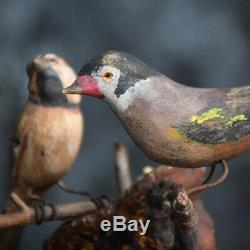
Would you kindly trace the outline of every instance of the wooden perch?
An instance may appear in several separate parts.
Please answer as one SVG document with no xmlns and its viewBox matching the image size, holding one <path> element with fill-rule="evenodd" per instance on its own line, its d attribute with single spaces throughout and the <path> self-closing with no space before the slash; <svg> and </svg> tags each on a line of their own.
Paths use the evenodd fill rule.
<svg viewBox="0 0 250 250">
<path fill-rule="evenodd" d="M 96 209 L 96 205 L 92 202 L 79 202 L 77 203 L 63 204 L 55 206 L 47 205 L 41 208 L 43 210 L 39 212 L 42 213 L 42 221 L 62 220 L 69 219 L 74 217 L 81 216 L 92 211 Z M 10 195 L 12 199 L 20 209 L 20 211 L 11 213 L 4 214 L 0 214 L 0 229 L 1 229 L 19 226 L 27 224 L 37 223 L 37 211 L 34 207 L 30 207 L 25 204 L 14 192 Z M 130 171 L 129 158 L 127 150 L 125 146 L 116 142 L 116 159 L 115 170 L 118 188 L 121 194 L 131 187 L 132 183 Z M 59 187 L 66 189 L 61 182 Z"/>
<path fill-rule="evenodd" d="M 108 205 L 98 209 L 93 202 L 82 202 L 52 206 L 47 205 L 38 213 L 34 208 L 29 207 L 14 195 L 11 196 L 20 208 L 20 211 L 8 214 L 0 215 L 0 228 L 7 228 L 32 223 L 36 223 L 41 220 L 46 221 L 71 219 L 58 228 L 54 234 L 44 243 L 44 250 L 76 250 L 80 249 L 91 250 L 113 249 L 116 250 L 169 250 L 215 250 L 215 244 L 213 223 L 209 215 L 204 208 L 198 193 L 194 192 L 188 193 L 188 191 L 202 184 L 204 180 L 205 171 L 203 168 L 193 169 L 174 168 L 169 166 L 159 166 L 156 170 L 141 176 L 137 182 L 132 186 L 128 153 L 125 147 L 120 144 L 116 144 L 116 178 L 118 183 L 119 197 L 115 199 Z M 101 221 L 105 219 L 112 220 L 112 216 L 121 215 L 128 220 L 145 220 L 150 219 L 149 227 L 145 235 L 141 235 L 137 232 L 114 232 L 110 231 L 106 232 L 101 231 L 100 226 Z"/>
<path fill-rule="evenodd" d="M 43 216 L 43 221 L 59 220 L 63 220 L 83 215 L 92 211 L 96 209 L 95 203 L 91 202 L 80 202 L 76 203 L 64 204 L 58 205 L 53 207 L 49 205 L 42 207 L 41 213 L 43 213 L 42 218 Z M 37 223 L 37 216 L 35 208 L 26 206 L 25 208 L 18 212 L 3 214 L 0 215 L 0 229 L 19 226 L 26 224 Z M 16 197 L 15 200 L 16 202 Z"/>
</svg>

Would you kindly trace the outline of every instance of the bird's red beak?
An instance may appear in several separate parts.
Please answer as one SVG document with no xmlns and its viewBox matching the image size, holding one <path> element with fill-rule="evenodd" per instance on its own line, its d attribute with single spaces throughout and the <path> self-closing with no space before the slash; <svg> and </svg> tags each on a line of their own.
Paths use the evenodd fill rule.
<svg viewBox="0 0 250 250">
<path fill-rule="evenodd" d="M 63 90 L 64 93 L 67 94 L 76 94 L 92 96 L 100 98 L 104 97 L 103 96 L 100 92 L 97 82 L 95 79 L 88 75 L 79 75 L 73 84 Z"/>
</svg>

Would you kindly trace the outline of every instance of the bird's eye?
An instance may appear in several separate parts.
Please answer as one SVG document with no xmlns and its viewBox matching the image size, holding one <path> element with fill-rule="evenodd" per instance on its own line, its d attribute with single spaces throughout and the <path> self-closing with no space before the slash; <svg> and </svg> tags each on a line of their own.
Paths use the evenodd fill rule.
<svg viewBox="0 0 250 250">
<path fill-rule="evenodd" d="M 102 79 L 106 82 L 108 83 L 111 82 L 113 75 L 111 72 L 107 71 L 102 74 Z"/>
</svg>

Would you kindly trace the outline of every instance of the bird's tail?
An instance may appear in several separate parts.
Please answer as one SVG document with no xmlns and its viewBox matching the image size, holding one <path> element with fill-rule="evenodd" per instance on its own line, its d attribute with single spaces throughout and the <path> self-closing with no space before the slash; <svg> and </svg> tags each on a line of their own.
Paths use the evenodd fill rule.
<svg viewBox="0 0 250 250">
<path fill-rule="evenodd" d="M 23 226 L 19 227 L 16 227 L 4 229 L 0 229 L 0 250 L 13 250 L 18 249 L 18 246 L 21 239 Z M 3 214 L 15 212 L 19 210 L 21 208 L 18 208 L 18 207 L 12 199 L 9 199 L 6 204 L 3 212 L 1 213 Z"/>
</svg>

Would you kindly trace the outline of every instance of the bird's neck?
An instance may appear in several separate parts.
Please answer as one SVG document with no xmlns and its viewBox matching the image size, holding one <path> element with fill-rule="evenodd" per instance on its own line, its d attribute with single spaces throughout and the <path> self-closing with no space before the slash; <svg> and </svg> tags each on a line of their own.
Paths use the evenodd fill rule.
<svg viewBox="0 0 250 250">
<path fill-rule="evenodd" d="M 62 100 L 59 98 L 52 99 L 48 100 L 49 99 L 43 98 L 35 99 L 31 97 L 29 97 L 29 102 L 30 102 L 35 105 L 38 105 L 50 107 L 58 107 L 75 108 L 79 108 L 79 103 L 76 103 L 70 102 L 66 100 Z"/>
<path fill-rule="evenodd" d="M 142 80 L 138 82 L 133 86 L 129 88 L 126 92 L 118 97 L 115 97 L 111 100 L 107 100 L 107 101 L 117 113 L 126 113 L 127 110 L 138 103 L 139 99 L 140 100 L 146 103 L 152 104 L 156 102 L 161 101 L 164 99 L 170 101 L 172 96 L 178 96 L 179 92 L 184 92 L 187 87 L 183 85 L 173 81 L 163 75 L 156 76 L 152 76 L 146 79 L 147 80 Z"/>
<path fill-rule="evenodd" d="M 132 110 L 139 116 L 144 116 L 144 113 L 159 116 L 168 116 L 169 123 L 185 120 L 197 112 L 199 108 L 205 107 L 211 95 L 211 89 L 200 89 L 189 87 L 174 81 L 162 75 L 155 77 L 151 77 L 146 80 L 137 83 L 124 94 L 119 97 L 119 100 L 114 99 L 114 101 L 109 103 L 122 120 L 129 118 Z"/>
</svg>

